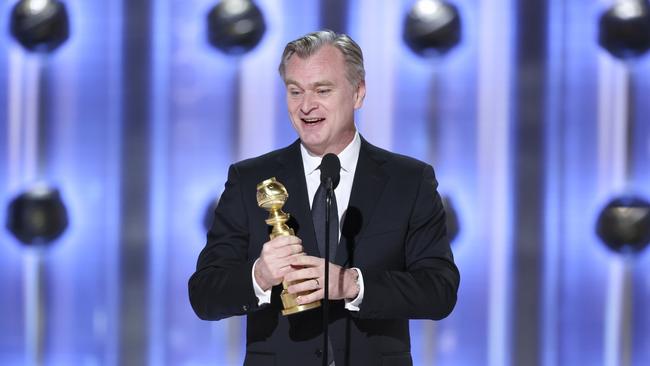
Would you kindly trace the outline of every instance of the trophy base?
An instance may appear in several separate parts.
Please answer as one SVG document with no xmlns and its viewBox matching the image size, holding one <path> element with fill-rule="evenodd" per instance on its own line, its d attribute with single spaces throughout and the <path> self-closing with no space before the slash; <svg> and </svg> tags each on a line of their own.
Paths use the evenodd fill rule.
<svg viewBox="0 0 650 366">
<path fill-rule="evenodd" d="M 297 305 L 287 309 L 282 310 L 282 315 L 287 316 L 287 315 L 291 315 L 296 313 L 320 307 L 321 303 L 320 301 L 316 301 L 311 303 L 301 305 Z"/>
</svg>

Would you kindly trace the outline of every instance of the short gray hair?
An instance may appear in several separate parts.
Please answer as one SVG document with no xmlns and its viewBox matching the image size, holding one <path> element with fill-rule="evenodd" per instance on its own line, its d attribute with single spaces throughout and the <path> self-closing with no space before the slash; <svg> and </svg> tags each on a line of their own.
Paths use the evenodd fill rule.
<svg viewBox="0 0 650 366">
<path fill-rule="evenodd" d="M 356 88 L 359 84 L 365 80 L 365 71 L 363 63 L 363 56 L 362 51 L 358 44 L 345 34 L 338 34 L 330 30 L 321 30 L 306 35 L 288 43 L 284 50 L 279 67 L 279 72 L 282 79 L 286 81 L 285 74 L 286 63 L 295 54 L 301 58 L 306 58 L 316 53 L 323 45 L 331 45 L 335 47 L 342 53 L 346 67 L 346 77 L 351 84 Z"/>
</svg>

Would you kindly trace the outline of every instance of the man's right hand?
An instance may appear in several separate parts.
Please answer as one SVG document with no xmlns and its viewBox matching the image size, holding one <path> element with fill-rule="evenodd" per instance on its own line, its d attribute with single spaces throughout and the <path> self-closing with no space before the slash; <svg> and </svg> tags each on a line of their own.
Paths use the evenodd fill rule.
<svg viewBox="0 0 650 366">
<path fill-rule="evenodd" d="M 304 255 L 302 245 L 301 239 L 295 236 L 280 236 L 264 244 L 259 258 L 255 266 L 254 276 L 255 280 L 262 290 L 267 291 L 272 287 L 281 283 L 285 275 L 294 269 L 290 265 L 294 257 Z"/>
</svg>

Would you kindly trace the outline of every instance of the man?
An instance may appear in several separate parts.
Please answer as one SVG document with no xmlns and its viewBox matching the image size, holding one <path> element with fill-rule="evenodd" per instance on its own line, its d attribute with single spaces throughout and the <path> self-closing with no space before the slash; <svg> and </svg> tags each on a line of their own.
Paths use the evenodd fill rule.
<svg viewBox="0 0 650 366">
<path fill-rule="evenodd" d="M 446 235 L 445 216 L 432 167 L 427 164 L 374 147 L 359 136 L 354 124 L 354 111 L 362 106 L 366 91 L 361 48 L 347 36 L 329 31 L 319 31 L 300 38 L 286 45 L 279 69 L 286 86 L 288 112 L 300 139 L 286 148 L 232 165 L 204 248 L 199 257 L 196 271 L 189 281 L 189 296 L 194 310 L 201 319 L 217 320 L 235 315 L 247 315 L 247 344 L 245 365 L 320 365 L 328 353 L 323 347 L 322 307 L 287 316 L 281 315 L 282 305 L 279 297 L 283 281 L 294 283 L 288 290 L 292 293 L 311 292 L 298 298 L 300 305 L 323 299 L 324 261 L 318 247 L 310 205 L 319 187 L 321 157 L 328 153 L 337 154 L 342 164 L 340 182 L 334 191 L 340 226 L 340 238 L 330 265 L 329 356 L 336 365 L 411 365 L 408 319 L 441 319 L 448 315 L 455 306 L 459 277 Z M 290 226 L 296 231 L 296 236 L 281 236 L 269 241 L 269 227 L 264 223 L 268 213 L 256 205 L 256 185 L 273 176 L 286 187 L 289 197 L 283 209 L 291 215 Z"/>
</svg>

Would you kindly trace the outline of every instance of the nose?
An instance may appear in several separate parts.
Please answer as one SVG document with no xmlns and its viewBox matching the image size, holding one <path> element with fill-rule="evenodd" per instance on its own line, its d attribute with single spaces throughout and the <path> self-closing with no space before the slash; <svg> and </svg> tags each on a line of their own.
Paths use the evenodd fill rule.
<svg viewBox="0 0 650 366">
<path fill-rule="evenodd" d="M 315 103 L 315 99 L 311 93 L 305 93 L 302 102 L 300 106 L 300 109 L 303 114 L 308 114 L 312 111 L 317 108 L 317 103 Z"/>
</svg>

